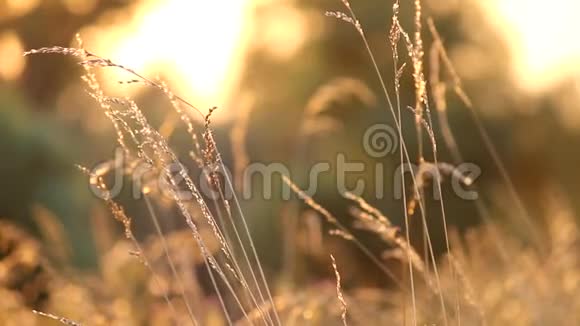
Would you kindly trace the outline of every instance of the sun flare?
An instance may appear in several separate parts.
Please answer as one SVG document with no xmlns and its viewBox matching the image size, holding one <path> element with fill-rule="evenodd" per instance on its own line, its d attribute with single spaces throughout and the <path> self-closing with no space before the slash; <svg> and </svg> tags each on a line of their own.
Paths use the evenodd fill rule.
<svg viewBox="0 0 580 326">
<path fill-rule="evenodd" d="M 159 75 L 170 82 L 175 91 L 185 95 L 201 106 L 223 105 L 240 73 L 239 55 L 242 51 L 244 26 L 249 11 L 248 0 L 221 0 L 207 1 L 169 0 L 167 1 L 150 1 L 138 5 L 129 16 L 126 12 L 105 16 L 102 23 L 85 31 L 82 35 L 88 34 L 88 44 L 95 47 L 97 51 L 119 63 L 153 76 Z M 122 80 L 122 72 L 112 72 L 110 88 L 119 88 L 117 81 Z M 128 92 L 123 86 L 122 92 Z"/>
<path fill-rule="evenodd" d="M 509 44 L 514 60 L 514 70 L 518 84 L 525 89 L 532 91 L 542 91 L 551 88 L 566 78 L 580 76 L 580 40 L 577 35 L 580 30 L 580 1 L 574 0 L 555 0 L 548 2 L 541 0 L 496 0 L 485 3 L 489 6 L 490 14 L 498 29 Z"/>
</svg>

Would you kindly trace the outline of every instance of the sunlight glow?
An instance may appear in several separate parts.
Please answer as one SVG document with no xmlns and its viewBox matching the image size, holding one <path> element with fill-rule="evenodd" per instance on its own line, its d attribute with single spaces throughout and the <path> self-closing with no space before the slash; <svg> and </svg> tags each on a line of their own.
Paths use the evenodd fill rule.
<svg viewBox="0 0 580 326">
<path fill-rule="evenodd" d="M 0 58 L 2 58 L 2 63 L 0 66 L 0 80 L 14 80 L 18 78 L 24 70 L 26 62 L 24 57 L 22 55 L 24 48 L 20 39 L 16 33 L 12 31 L 7 31 L 0 34 Z"/>
<path fill-rule="evenodd" d="M 498 29 L 502 33 L 509 45 L 514 59 L 514 70 L 517 81 L 521 87 L 530 91 L 543 91 L 555 86 L 567 78 L 580 75 L 580 39 L 577 35 L 580 31 L 580 0 L 554 0 L 550 1 L 538 0 L 499 0 L 485 1 L 489 6 L 490 14 Z"/>
<path fill-rule="evenodd" d="M 169 0 L 165 1 L 151 1 L 139 4 L 130 15 L 125 12 L 113 14 L 103 18 L 101 24 L 81 32 L 87 43 L 95 47 L 95 51 L 99 52 L 115 61 L 151 76 L 159 75 L 170 82 L 174 91 L 185 95 L 203 107 L 224 104 L 231 87 L 239 77 L 240 67 L 238 57 L 243 45 L 243 32 L 245 19 L 249 12 L 248 0 L 216 0 L 208 1 Z M 122 73 L 113 76 L 110 87 L 119 88 L 117 81 L 123 80 Z"/>
</svg>

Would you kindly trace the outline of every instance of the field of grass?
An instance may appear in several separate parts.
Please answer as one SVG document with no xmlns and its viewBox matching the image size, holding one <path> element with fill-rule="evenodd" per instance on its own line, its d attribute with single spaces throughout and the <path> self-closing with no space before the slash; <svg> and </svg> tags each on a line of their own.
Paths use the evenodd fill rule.
<svg viewBox="0 0 580 326">
<path fill-rule="evenodd" d="M 69 263 L 73 244 L 53 212 L 39 204 L 32 211 L 41 236 L 35 237 L 8 222 L 0 221 L 0 325 L 318 325 L 580 325 L 580 235 L 574 210 L 567 196 L 556 186 L 543 189 L 542 213 L 529 211 L 479 113 L 455 68 L 437 28 L 437 22 L 424 13 L 419 0 L 412 2 L 412 17 L 401 17 L 399 1 L 395 1 L 386 37 L 392 58 L 379 58 L 356 15 L 355 5 L 343 0 L 341 10 L 325 12 L 328 19 L 350 27 L 348 32 L 357 34 L 380 92 L 374 94 L 365 82 L 349 77 L 329 80 L 312 93 L 300 117 L 300 128 L 288 145 L 295 152 L 294 165 L 303 165 L 306 145 L 318 139 L 335 137 L 334 131 L 348 126 L 333 114 L 334 107 L 354 99 L 364 104 L 386 103 L 378 108 L 387 124 L 377 122 L 367 129 L 359 150 L 378 160 L 357 163 L 375 166 L 386 153 L 395 158 L 393 178 L 371 177 L 371 186 L 388 179 L 387 195 L 399 194 L 388 213 L 375 207 L 385 194 L 354 190 L 341 184 L 341 164 L 355 164 L 339 160 L 330 170 L 336 177 L 330 187 L 339 194 L 346 213 L 325 205 L 324 196 L 309 182 L 315 167 L 298 176 L 291 167 L 253 163 L 248 137 L 253 111 L 241 109 L 227 137 L 217 137 L 212 118 L 217 108 L 201 108 L 172 91 L 167 84 L 87 50 L 78 36 L 76 47 L 50 46 L 26 51 L 25 56 L 65 56 L 82 66 L 84 88 L 114 129 L 116 154 L 94 167 L 78 165 L 78 172 L 87 178 L 87 190 L 103 203 L 91 212 L 91 232 L 99 256 L 96 271 L 81 270 Z M 479 199 L 481 169 L 465 160 L 461 139 L 447 113 L 450 99 L 461 107 L 472 120 L 488 165 L 498 172 L 502 198 L 512 209 L 507 221 L 492 218 L 489 200 Z M 142 84 L 165 102 L 163 110 L 175 112 L 160 122 L 151 118 L 139 100 L 110 96 L 102 89 L 98 70 L 119 69 L 131 76 L 123 84 Z M 247 209 L 255 195 L 280 198 L 280 208 L 267 218 L 280 226 L 278 231 L 260 228 Z M 480 223 L 470 228 L 458 228 L 449 221 L 467 218 L 448 206 L 456 199 L 472 204 Z M 269 247 L 281 248 L 278 269 L 263 262 Z M 385 73 L 378 62 L 393 60 L 392 75 Z M 412 85 L 412 102 L 400 93 L 406 84 Z M 177 223 L 167 222 L 168 215 L 180 217 Z M 248 186 L 264 180 L 261 189 Z M 280 231 L 278 236 L 256 236 Z M 116 188 L 120 181 L 131 187 Z M 178 133 L 184 141 L 174 144 Z"/>
</svg>

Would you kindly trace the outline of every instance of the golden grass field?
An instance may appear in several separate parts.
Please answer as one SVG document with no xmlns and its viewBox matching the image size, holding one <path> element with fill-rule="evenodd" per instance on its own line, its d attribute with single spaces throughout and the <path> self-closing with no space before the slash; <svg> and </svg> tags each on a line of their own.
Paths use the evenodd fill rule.
<svg viewBox="0 0 580 326">
<path fill-rule="evenodd" d="M 419 0 L 412 2 L 411 26 L 402 26 L 399 0 L 394 3 L 392 17 L 385 24 L 385 35 L 392 58 L 377 57 L 352 4 L 343 0 L 341 10 L 327 12 L 328 19 L 347 26 L 349 33 L 356 33 L 380 90 L 375 94 L 361 80 L 343 77 L 328 81 L 312 94 L 303 111 L 300 128 L 288 147 L 301 148 L 315 137 L 332 137 L 332 131 L 345 125 L 329 113 L 334 105 L 354 98 L 363 103 L 386 102 L 381 114 L 389 121 L 400 144 L 393 155 L 400 166 L 419 167 L 401 176 L 400 216 L 395 217 L 372 206 L 373 199 L 347 191 L 340 194 L 349 214 L 339 216 L 316 194 L 309 194 L 299 180 L 283 175 L 275 192 L 286 186 L 292 197 L 281 204 L 280 216 L 268 216 L 284 228 L 275 245 L 284 249 L 281 270 L 263 267 L 263 242 L 256 241 L 250 217 L 241 204 L 245 169 L 252 163 L 248 138 L 252 111 L 243 109 L 234 121 L 228 139 L 217 139 L 212 118 L 221 108 L 202 108 L 178 95 L 165 83 L 87 50 L 79 36 L 74 47 L 52 46 L 26 50 L 27 57 L 65 56 L 82 67 L 82 82 L 99 115 L 106 117 L 112 127 L 115 144 L 125 161 L 104 157 L 98 168 L 76 166 L 102 203 L 91 214 L 91 232 L 98 254 L 98 269 L 82 270 L 70 263 L 72 244 L 54 212 L 39 204 L 31 211 L 41 233 L 36 236 L 7 221 L 0 221 L 0 325 L 438 325 L 580 325 L 580 233 L 571 203 L 557 186 L 543 190 L 541 220 L 531 215 L 485 126 L 446 49 L 435 20 L 424 13 Z M 488 162 L 497 169 L 513 214 L 506 223 L 489 217 L 489 204 L 482 200 L 473 201 L 482 223 L 461 231 L 449 223 L 446 196 L 456 174 L 452 165 L 464 163 L 464 153 L 447 115 L 450 97 L 473 119 Z M 121 70 L 131 78 L 122 82 L 149 87 L 171 113 L 161 124 L 151 119 L 138 100 L 110 95 L 102 88 L 99 70 Z M 165 181 L 162 185 L 153 177 L 138 183 L 141 209 L 135 216 L 132 201 L 115 193 L 110 184 L 115 170 L 129 181 L 143 167 Z M 407 104 L 401 97 L 402 79 L 412 80 L 413 101 Z M 393 75 L 385 75 L 377 61 L 393 60 Z M 477 189 L 477 182 L 459 174 L 459 183 Z M 181 227 L 169 226 L 164 217 L 177 214 Z M 180 131 L 186 140 L 177 149 L 171 138 Z M 224 155 L 232 158 L 232 175 L 225 174 Z M 449 152 L 453 162 L 441 161 L 439 150 Z M 429 206 L 428 194 L 436 194 L 442 199 Z M 143 224 L 150 225 L 146 236 L 134 228 Z M 324 277 L 307 272 L 319 268 Z M 429 227 L 436 217 L 438 227 Z"/>
</svg>

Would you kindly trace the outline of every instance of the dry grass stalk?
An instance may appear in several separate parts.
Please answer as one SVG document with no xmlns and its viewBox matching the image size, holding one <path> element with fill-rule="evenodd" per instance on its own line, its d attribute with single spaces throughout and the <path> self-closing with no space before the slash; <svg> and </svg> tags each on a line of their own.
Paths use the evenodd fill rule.
<svg viewBox="0 0 580 326">
<path fill-rule="evenodd" d="M 397 27 L 391 27 L 391 46 L 396 52 L 396 43 L 402 35 L 407 47 L 407 51 L 413 65 L 413 78 L 415 82 L 415 106 L 412 110 L 415 114 L 415 127 L 417 135 L 418 149 L 418 162 L 421 166 L 425 162 L 423 148 L 423 131 L 426 131 L 431 142 L 433 158 L 435 166 L 439 165 L 437 154 L 437 145 L 434 133 L 432 128 L 433 124 L 429 107 L 425 76 L 423 70 L 423 60 L 424 54 L 423 43 L 421 34 L 422 24 L 422 8 L 420 0 L 414 0 L 415 12 L 415 25 L 414 42 L 412 42 L 409 36 L 402 27 L 398 19 L 398 3 L 394 5 L 393 25 Z M 434 260 L 432 246 L 426 221 L 426 212 L 424 209 L 423 188 L 424 182 L 424 174 L 418 173 L 417 177 L 412 176 L 415 184 L 414 198 L 411 203 L 406 208 L 407 212 L 414 211 L 414 207 L 419 202 L 423 223 L 424 239 L 425 247 L 428 247 L 433 261 L 433 267 L 437 275 L 437 265 Z M 444 203 L 441 198 L 440 206 L 443 222 L 443 226 L 448 253 L 450 253 L 450 249 L 447 231 L 447 221 Z M 441 185 L 439 181 L 436 185 L 438 194 L 440 198 L 442 197 Z M 445 312 L 445 304 L 441 297 L 441 306 Z M 395 65 L 399 56 L 394 54 Z M 444 313 L 445 324 L 449 323 Z M 395 76 L 396 82 L 399 77 Z"/>
<path fill-rule="evenodd" d="M 365 211 L 373 215 L 380 222 L 386 226 L 390 227 L 392 225 L 389 219 L 384 215 L 376 208 L 371 205 L 367 202 L 361 197 L 354 194 L 350 192 L 345 192 L 344 197 L 355 202 Z"/>
<path fill-rule="evenodd" d="M 400 81 L 403 74 L 406 62 L 399 66 L 399 52 L 398 47 L 402 32 L 400 26 L 399 15 L 400 5 L 399 0 L 395 0 L 393 4 L 393 10 L 392 21 L 389 34 L 389 39 L 392 52 L 394 71 L 394 87 L 397 111 L 395 115 L 394 109 L 391 110 L 398 127 L 398 133 L 399 139 L 403 140 L 401 106 L 400 85 Z M 407 255 L 409 278 L 408 276 L 411 293 L 412 317 L 412 324 L 417 326 L 417 309 L 415 285 L 411 254 L 407 250 Z M 401 170 L 401 183 L 403 198 L 403 210 L 405 229 L 408 248 L 411 247 L 410 240 L 410 223 L 408 211 L 405 177 L 404 172 Z M 405 161 L 405 153 L 409 162 L 408 154 L 406 152 L 406 146 L 399 146 L 400 161 L 400 165 L 403 166 Z M 404 305 L 403 310 L 403 315 L 406 323 L 406 308 Z M 386 98 L 390 101 L 387 90 L 383 86 Z M 377 73 L 380 72 L 376 68 Z M 370 50 L 369 53 L 372 57 Z M 381 78 L 379 73 L 379 79 Z"/>
<path fill-rule="evenodd" d="M 388 276 L 393 280 L 398 287 L 404 290 L 400 282 L 393 272 L 388 268 L 365 246 L 341 223 L 327 210 L 315 201 L 290 180 L 287 176 L 283 175 L 282 177 L 284 182 L 289 186 L 294 193 L 315 211 L 322 215 L 327 222 L 337 228 L 340 232 L 340 236 L 351 241 L 378 267 Z"/>
<path fill-rule="evenodd" d="M 160 166 L 173 188 L 170 190 L 177 205 L 184 216 L 207 262 L 208 270 L 215 270 L 225 283 L 239 305 L 239 301 L 235 293 L 215 259 L 208 251 L 186 206 L 176 192 L 178 185 L 170 168 L 171 164 L 175 164 L 180 168 L 179 176 L 185 179 L 187 187 L 202 209 L 202 213 L 206 218 L 209 225 L 213 227 L 215 235 L 223 245 L 220 235 L 216 230 L 215 223 L 199 192 L 185 171 L 183 166 L 177 159 L 175 155 L 169 148 L 165 140 L 156 130 L 151 127 L 142 113 L 133 101 L 107 97 L 102 91 L 94 73 L 90 70 L 96 66 L 116 67 L 128 71 L 148 84 L 162 90 L 162 86 L 140 75 L 131 69 L 114 63 L 107 59 L 101 58 L 85 50 L 72 49 L 53 47 L 29 51 L 27 54 L 46 53 L 57 53 L 79 57 L 86 60 L 80 61 L 86 72 L 83 79 L 88 85 L 92 92 L 90 94 L 98 103 L 112 123 L 117 133 L 117 140 L 127 155 L 131 151 L 124 140 L 124 133 L 130 134 L 132 142 L 137 146 L 137 155 L 152 166 Z M 199 112 L 196 108 L 183 99 L 176 96 L 174 97 L 179 100 Z M 113 108 L 114 104 L 125 108 L 121 111 Z M 228 257 L 228 253 L 224 248 L 223 253 Z M 214 286 L 218 292 L 217 286 L 214 281 Z M 138 125 L 134 128 L 131 123 Z M 120 220 L 125 224 L 127 220 Z"/>
<path fill-rule="evenodd" d="M 131 229 L 131 220 L 125 213 L 123 208 L 115 201 L 101 175 L 95 175 L 86 168 L 79 166 L 79 169 L 83 172 L 89 175 L 91 181 L 95 183 L 92 184 L 101 191 L 103 195 L 103 199 L 107 204 L 114 218 L 123 225 L 125 237 L 132 242 L 135 248 L 134 254 L 151 273 L 157 285 L 161 288 L 160 282 L 160 278 L 154 270 L 142 247 L 134 235 Z M 176 310 L 168 295 L 167 291 L 162 291 L 165 300 L 175 319 L 178 319 Z M 195 320 L 194 316 L 190 315 L 191 319 Z"/>
<path fill-rule="evenodd" d="M 480 135 L 488 152 L 491 156 L 503 179 L 519 211 L 517 215 L 530 232 L 530 236 L 537 248 L 542 249 L 542 241 L 540 233 L 537 227 L 532 221 L 499 155 L 479 117 L 471 101 L 464 90 L 460 79 L 446 51 L 441 38 L 432 19 L 428 18 L 427 22 L 431 34 L 434 40 L 431 52 L 432 74 L 433 91 L 435 98 L 435 102 L 444 138 L 456 162 L 460 162 L 462 156 L 458 148 L 448 123 L 446 113 L 446 105 L 445 94 L 446 88 L 445 83 L 441 82 L 439 78 L 440 72 L 440 61 L 445 66 L 446 70 L 451 77 L 454 91 L 470 112 Z M 495 230 L 495 226 L 491 224 L 487 215 L 487 209 L 482 202 L 477 201 L 476 206 L 482 217 L 491 227 L 491 233 L 496 239 L 497 252 L 503 255 L 504 249 L 503 242 Z M 448 251 L 448 257 L 451 258 L 447 229 L 445 227 L 445 235 Z M 453 262 L 449 261 L 452 266 L 454 266 Z"/>
<path fill-rule="evenodd" d="M 352 241 L 354 240 L 354 236 L 352 234 L 348 233 L 347 233 L 339 229 L 332 229 L 328 231 L 328 234 L 333 236 L 337 236 L 343 239 L 348 241 Z"/>
<path fill-rule="evenodd" d="M 336 290 L 338 299 L 341 305 L 341 311 L 342 309 L 341 318 L 344 326 L 347 326 L 347 320 L 346 322 L 347 312 L 347 304 L 342 293 L 341 282 L 341 276 L 338 270 L 338 268 L 334 257 L 332 254 L 330 255 L 332 262 L 332 266 L 335 274 L 336 280 Z"/>
<path fill-rule="evenodd" d="M 411 162 L 405 141 L 402 135 L 400 108 L 400 104 L 398 94 L 398 89 L 396 89 L 397 97 L 397 105 L 399 116 L 395 110 L 392 100 L 381 73 L 373 52 L 363 31 L 358 23 L 355 26 L 364 44 L 370 58 L 388 104 L 388 108 L 393 118 L 400 136 L 401 160 L 402 165 L 404 157 L 412 172 Z M 425 244 L 429 251 L 429 255 L 426 255 L 426 260 L 430 255 L 434 272 L 439 294 L 441 308 L 443 312 L 445 324 L 448 325 L 445 302 L 441 292 L 440 280 L 431 239 L 427 225 L 426 214 L 425 208 L 421 199 L 419 203 L 421 211 L 422 222 Z M 408 52 L 412 59 L 423 56 L 422 43 L 417 42 L 417 50 L 399 23 L 398 28 L 404 37 L 408 50 Z M 413 60 L 413 64 L 419 69 L 415 69 L 415 80 L 424 82 L 424 77 L 422 72 L 422 62 L 418 63 Z M 418 97 L 424 105 L 428 105 L 424 83 L 421 89 L 415 89 L 416 95 L 423 95 Z M 414 173 L 411 173 L 415 195 L 422 199 L 421 193 L 422 189 L 417 186 L 417 181 Z M 348 10 L 351 21 L 358 22 L 356 16 L 347 0 L 343 0 L 343 3 Z M 416 123 L 418 134 L 418 140 L 421 139 L 422 131 L 422 126 L 417 118 Z M 416 15 L 420 14 L 420 4 L 416 4 Z M 442 200 L 441 205 L 443 215 L 445 215 Z M 421 153 L 420 155 L 419 162 L 423 161 Z M 419 148 L 420 154 L 423 148 Z M 429 115 L 429 121 L 431 120 Z"/>
<path fill-rule="evenodd" d="M 199 324 L 193 312 L 192 308 L 188 299 L 186 295 L 186 288 L 183 281 L 181 277 L 178 273 L 176 269 L 175 264 L 169 250 L 168 242 L 163 234 L 161 227 L 150 200 L 148 197 L 148 194 L 144 194 L 144 198 L 147 206 L 147 208 L 152 220 L 165 255 L 166 260 L 170 267 L 173 279 L 175 279 L 178 285 L 180 294 L 186 306 L 186 308 L 193 324 L 196 326 Z M 199 303 L 199 289 L 196 287 L 194 291 L 196 299 Z M 182 243 L 184 241 L 179 241 Z"/>
<path fill-rule="evenodd" d="M 56 53 L 78 57 L 87 73 L 84 77 L 94 97 L 114 125 L 118 142 L 126 152 L 136 151 L 138 157 L 150 163 L 163 172 L 171 185 L 174 199 L 194 235 L 229 322 L 229 316 L 213 276 L 212 269 L 228 287 L 250 324 L 260 318 L 267 324 L 275 324 L 268 313 L 282 309 L 284 300 L 266 302 L 260 293 L 262 302 L 253 301 L 249 314 L 237 298 L 234 289 L 227 280 L 232 276 L 252 295 L 252 291 L 239 267 L 226 232 L 217 222 L 181 164 L 178 173 L 186 182 L 186 188 L 194 197 L 213 235 L 218 241 L 222 259 L 215 259 L 213 248 L 204 248 L 204 236 L 200 235 L 202 219 L 193 217 L 191 204 L 183 202 L 177 194 L 179 184 L 170 173 L 168 166 L 179 161 L 167 145 L 166 139 L 171 132 L 160 133 L 152 128 L 133 101 L 105 97 L 90 69 L 97 67 L 117 67 L 130 72 L 139 78 L 126 83 L 142 82 L 162 90 L 170 100 L 192 136 L 197 153 L 192 152 L 200 168 L 211 167 L 209 177 L 214 188 L 218 190 L 229 218 L 233 218 L 231 210 L 221 191 L 222 185 L 217 173 L 222 163 L 210 126 L 211 109 L 205 120 L 203 139 L 205 143 L 203 150 L 197 139 L 191 118 L 178 106 L 188 103 L 174 96 L 162 82 L 154 82 L 125 67 L 99 57 L 82 49 L 54 47 L 29 51 L 25 54 Z M 512 303 L 523 290 L 537 294 L 539 298 L 560 300 L 577 298 L 578 288 L 577 258 L 569 255 L 577 245 L 577 231 L 566 217 L 557 216 L 564 219 L 550 225 L 552 248 L 546 256 L 509 247 L 509 254 L 515 261 L 503 261 L 504 265 L 496 265 L 496 257 L 486 256 L 490 243 L 496 243 L 496 238 L 474 237 L 467 241 L 469 249 L 457 255 L 451 255 L 445 219 L 444 224 L 450 267 L 441 274 L 443 282 L 450 282 L 452 287 L 458 288 L 457 275 L 463 288 L 462 299 L 479 310 L 482 320 L 486 312 L 499 324 L 506 324 L 502 318 L 521 310 L 532 321 L 538 304 L 526 299 Z M 405 64 L 398 65 L 397 45 L 402 35 L 413 65 L 413 76 L 415 83 L 415 105 L 412 109 L 420 142 L 425 130 L 432 142 L 434 163 L 423 160 L 422 144 L 419 151 L 420 170 L 416 176 L 412 174 L 414 189 L 412 202 L 404 201 L 405 222 L 419 204 L 426 233 L 426 214 L 421 195 L 429 180 L 426 176 L 432 176 L 441 196 L 441 174 L 457 173 L 449 164 L 437 162 L 437 149 L 428 105 L 426 84 L 423 71 L 423 45 L 421 37 L 422 17 L 420 0 L 415 0 L 415 32 L 413 41 L 400 25 L 398 18 L 399 2 L 395 3 L 390 39 L 395 61 L 395 90 L 397 97 L 398 117 L 395 113 L 390 98 L 362 29 L 347 0 L 341 0 L 350 14 L 331 12 L 326 14 L 352 24 L 362 36 L 383 88 L 398 129 L 401 142 L 401 166 L 405 158 L 410 165 L 409 156 L 402 136 L 399 91 L 400 81 Z M 413 268 L 423 274 L 432 292 L 439 294 L 445 324 L 447 320 L 440 279 L 435 268 L 434 282 L 426 265 L 409 243 L 409 235 L 405 238 L 380 211 L 352 193 L 344 196 L 360 206 L 350 212 L 358 219 L 354 224 L 377 234 L 385 241 L 399 248 L 392 256 L 405 258 L 399 252 L 405 252 L 410 265 L 411 284 L 413 281 Z M 427 20 L 435 41 L 431 52 L 432 70 L 432 91 L 438 113 L 446 113 L 445 96 L 447 85 L 440 80 L 440 63 L 443 62 L 452 78 L 453 90 L 472 112 L 474 107 L 465 93 L 446 53 L 432 21 Z M 336 228 L 328 232 L 352 241 L 373 260 L 373 256 L 334 216 L 296 186 L 285 176 L 285 181 L 300 198 Z M 122 207 L 109 197 L 105 198 L 114 216 L 124 226 L 126 238 L 136 242 L 131 232 L 131 220 L 125 214 Z M 322 295 L 318 295 L 310 305 L 294 306 L 295 315 L 311 316 L 321 309 Z M 336 293 L 341 303 L 343 324 L 346 324 L 347 307 L 342 292 L 340 275 L 334 258 L 331 254 L 332 264 L 336 278 Z M 90 178 L 104 193 L 108 191 L 101 177 L 110 170 L 118 167 L 114 161 Z M 307 115 L 317 115 L 324 110 L 326 100 L 322 97 L 311 102 L 306 110 Z M 457 148 L 449 127 L 442 126 L 447 145 Z M 418 311 L 415 307 L 415 291 L 412 284 L 413 304 L 413 323 L 417 325 Z M 475 285 L 468 280 L 466 268 L 471 268 L 475 275 Z M 149 265 L 137 242 L 137 255 L 145 265 Z M 35 313 L 63 322 L 64 318 L 35 311 Z M 436 267 L 435 256 L 427 233 L 432 264 Z M 242 128 L 240 140 L 243 147 L 247 125 Z M 489 148 L 487 133 L 479 130 Z M 433 311 L 422 319 L 426 321 L 437 313 Z M 219 202 L 215 208 L 222 224 Z M 356 316 L 349 305 L 349 320 Z M 499 160 L 492 146 L 490 152 L 495 160 Z M 551 288 L 550 276 L 558 279 Z M 423 307 L 431 306 L 428 295 Z M 562 225 L 575 231 L 561 231 Z M 471 184 L 473 180 L 464 178 L 464 184 Z M 131 141 L 138 149 L 133 149 L 126 141 Z M 252 271 L 258 293 L 260 287 Z M 497 165 L 505 173 L 500 159 Z M 445 211 L 441 200 L 441 211 L 445 217 Z M 482 293 L 476 301 L 474 293 Z M 507 184 L 513 188 L 507 174 Z M 460 161 L 459 149 L 455 158 Z M 458 324 L 460 311 L 457 303 Z M 164 251 L 170 260 L 166 245 Z M 237 233 L 239 244 L 244 246 Z M 249 267 L 250 261 L 244 252 Z M 513 195 L 518 199 L 514 189 Z"/>
<path fill-rule="evenodd" d="M 224 231 L 226 241 L 222 242 L 228 251 L 228 257 L 233 264 L 233 269 L 227 261 L 226 266 L 249 293 L 255 307 L 262 315 L 266 324 L 274 324 L 274 320 L 280 323 L 278 315 L 276 310 L 263 311 L 262 308 L 268 300 L 269 306 L 273 307 L 274 303 L 257 253 L 240 205 L 235 193 L 234 184 L 229 178 L 227 172 L 224 175 L 225 187 L 232 192 L 235 205 L 241 217 L 241 222 L 251 250 L 249 255 L 234 221 L 230 205 L 222 189 L 221 181 L 218 174 L 218 170 L 227 171 L 221 158 L 220 153 L 217 148 L 217 144 L 213 137 L 213 133 L 210 127 L 212 114 L 218 107 L 212 107 L 209 111 L 205 118 L 205 130 L 203 135 L 206 147 L 202 150 L 205 168 L 209 168 L 208 178 L 210 183 L 218 193 L 222 204 L 226 211 L 227 217 L 234 232 L 235 238 L 244 258 L 254 283 L 260 302 L 257 301 L 252 290 L 249 286 L 235 256 L 235 252 L 231 249 L 229 244 L 232 243 L 226 229 Z M 225 223 L 218 206 L 217 201 L 214 200 L 220 221 L 225 229 Z M 256 263 L 258 274 L 253 270 L 250 256 Z M 274 315 L 274 319 L 270 316 L 271 311 Z M 263 294 L 262 285 L 266 294 Z"/>
<path fill-rule="evenodd" d="M 182 109 L 182 104 L 168 86 L 166 82 L 160 80 L 157 84 L 161 87 L 160 88 L 169 100 L 171 104 L 178 116 L 185 125 L 188 133 L 192 139 L 193 149 L 192 153 L 193 153 L 194 160 L 199 166 L 203 166 L 202 159 L 201 161 L 202 152 L 200 143 L 196 133 L 193 121 L 189 113 L 183 108 Z M 160 129 L 160 133 L 168 140 L 168 135 L 164 134 L 163 126 L 165 126 L 167 130 L 164 132 L 168 134 L 175 128 L 175 118 L 169 118 L 174 116 L 170 115 L 164 124 Z"/>
<path fill-rule="evenodd" d="M 542 249 L 542 239 L 540 231 L 534 223 L 517 190 L 498 152 L 480 118 L 472 102 L 465 92 L 460 78 L 444 47 L 441 37 L 438 32 L 432 19 L 428 18 L 427 22 L 431 34 L 434 40 L 434 46 L 439 49 L 435 50 L 441 62 L 451 77 L 452 81 L 453 89 L 458 98 L 463 102 L 470 112 L 487 151 L 490 155 L 501 176 L 505 183 L 519 213 L 514 215 L 523 223 L 529 231 L 530 237 L 538 249 Z"/>
<path fill-rule="evenodd" d="M 359 21 L 352 17 L 351 16 L 339 11 L 328 11 L 324 14 L 328 17 L 333 17 L 348 23 L 354 26 L 359 32 L 362 31 Z M 349 3 L 347 2 L 343 2 L 347 4 Z"/>
<path fill-rule="evenodd" d="M 386 216 L 385 216 L 365 201 L 360 197 L 350 193 L 346 197 L 358 203 L 363 209 L 362 211 L 357 208 L 350 209 L 350 213 L 357 219 L 356 227 L 360 228 L 376 234 L 384 241 L 399 248 L 406 254 L 405 258 L 407 258 L 414 268 L 423 275 L 426 282 L 435 294 L 439 292 L 427 270 L 420 255 L 411 247 L 407 239 L 402 236 L 398 227 L 393 226 Z"/>
<path fill-rule="evenodd" d="M 43 312 L 35 310 L 33 310 L 33 313 L 38 315 L 52 319 L 61 323 L 62 324 L 70 326 L 81 326 L 81 324 L 79 323 L 64 317 L 57 316 L 53 314 Z"/>
<path fill-rule="evenodd" d="M 422 189 L 426 188 L 429 184 L 430 181 L 435 183 L 436 188 L 434 192 L 438 192 L 440 185 L 443 181 L 443 175 L 449 176 L 455 180 L 457 180 L 467 186 L 471 186 L 474 181 L 472 178 L 462 175 L 453 165 L 444 162 L 434 163 L 423 161 L 419 166 L 417 177 L 418 186 Z M 414 215 L 416 209 L 420 199 L 415 193 L 407 203 L 407 211 L 409 215 Z"/>
<path fill-rule="evenodd" d="M 307 119 L 302 122 L 300 129 L 300 133 L 301 139 L 306 139 L 309 137 L 316 135 L 324 135 L 329 134 L 333 132 L 339 131 L 344 129 L 344 124 L 340 121 L 335 118 L 328 116 L 321 115 L 314 118 Z"/>
<path fill-rule="evenodd" d="M 342 76 L 341 78 L 336 78 L 318 88 L 309 99 L 306 105 L 304 114 L 307 119 L 318 115 L 330 109 L 332 104 L 336 102 L 345 102 L 350 98 L 355 98 L 368 106 L 372 106 L 376 104 L 376 97 L 366 84 L 359 80 Z"/>
<path fill-rule="evenodd" d="M 109 59 L 103 58 L 82 48 L 82 42 L 80 42 L 80 38 L 77 33 L 77 39 L 79 41 L 81 49 L 69 48 L 57 46 L 51 47 L 46 47 L 29 50 L 24 53 L 25 56 L 37 54 L 59 54 L 72 56 L 82 59 L 79 63 L 81 66 L 90 68 L 99 67 L 116 67 L 125 71 L 135 76 L 139 80 L 150 86 L 163 91 L 163 86 L 131 69 L 131 68 L 115 63 Z M 181 97 L 175 95 L 175 98 L 179 101 L 185 104 L 197 112 L 202 117 L 204 116 L 199 109 Z"/>
<path fill-rule="evenodd" d="M 434 101 L 440 129 L 444 142 L 452 157 L 455 164 L 460 164 L 464 162 L 463 156 L 457 144 L 456 139 L 450 126 L 447 114 L 447 100 L 446 96 L 448 88 L 447 83 L 441 79 L 441 62 L 443 61 L 446 68 L 452 79 L 452 87 L 462 100 L 466 106 L 470 106 L 471 102 L 462 90 L 461 81 L 449 59 L 432 19 L 428 18 L 427 22 L 430 31 L 434 38 L 430 51 L 430 74 L 431 93 Z M 495 227 L 489 214 L 490 210 L 484 202 L 479 200 L 475 202 L 476 208 L 484 222 L 491 228 L 490 232 L 495 235 L 495 240 L 492 242 L 496 244 L 497 251 L 502 254 L 506 261 L 508 258 L 503 251 L 502 239 L 499 236 L 498 230 L 493 230 Z M 472 185 L 473 180 L 461 180 L 467 185 Z M 473 185 L 475 191 L 477 191 L 477 186 Z M 458 177 L 463 179 L 463 176 Z"/>
</svg>

